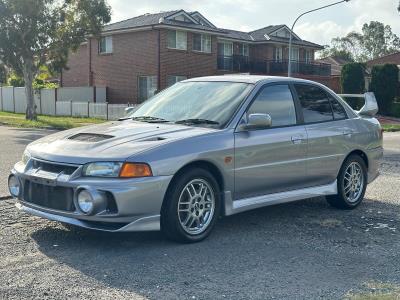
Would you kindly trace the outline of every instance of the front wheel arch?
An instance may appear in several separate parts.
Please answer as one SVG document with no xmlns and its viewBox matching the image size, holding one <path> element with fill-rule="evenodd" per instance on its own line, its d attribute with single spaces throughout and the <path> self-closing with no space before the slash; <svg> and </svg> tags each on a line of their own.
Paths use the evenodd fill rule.
<svg viewBox="0 0 400 300">
<path fill-rule="evenodd" d="M 214 164 L 208 161 L 202 160 L 196 160 L 198 161 L 193 161 L 181 167 L 174 175 L 171 180 L 165 193 L 160 214 L 163 210 L 166 202 L 167 195 L 169 194 L 170 190 L 174 185 L 174 183 L 180 175 L 189 170 L 194 168 L 198 168 L 206 170 L 210 172 L 214 177 L 218 184 L 221 193 L 223 193 L 225 184 L 224 179 L 222 173 L 218 167 Z M 224 208 L 224 200 L 222 196 L 222 205 Z"/>
</svg>

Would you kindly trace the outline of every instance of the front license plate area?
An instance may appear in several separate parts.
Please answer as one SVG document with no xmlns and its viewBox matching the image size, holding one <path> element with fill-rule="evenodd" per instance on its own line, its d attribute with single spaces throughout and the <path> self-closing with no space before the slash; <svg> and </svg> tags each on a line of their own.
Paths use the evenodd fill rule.
<svg viewBox="0 0 400 300">
<path fill-rule="evenodd" d="M 75 211 L 75 206 L 73 202 L 73 189 L 71 188 L 43 184 L 41 180 L 39 184 L 39 182 L 35 180 L 26 180 L 24 187 L 24 201 L 43 207 L 58 210 L 71 212 Z M 40 178 L 42 180 L 46 179 Z"/>
</svg>

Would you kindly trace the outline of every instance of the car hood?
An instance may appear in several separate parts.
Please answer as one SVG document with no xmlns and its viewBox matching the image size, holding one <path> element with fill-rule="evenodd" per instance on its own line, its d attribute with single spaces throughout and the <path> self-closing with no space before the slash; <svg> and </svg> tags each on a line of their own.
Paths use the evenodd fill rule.
<svg viewBox="0 0 400 300">
<path fill-rule="evenodd" d="M 103 124 L 77 128 L 56 133 L 42 138 L 28 145 L 27 149 L 32 156 L 36 158 L 52 161 L 76 164 L 83 164 L 95 161 L 124 161 L 129 157 L 136 154 L 177 140 L 194 136 L 201 135 L 216 131 L 215 129 L 196 127 L 167 123 L 149 123 L 137 122 L 130 120 L 109 122 Z"/>
</svg>

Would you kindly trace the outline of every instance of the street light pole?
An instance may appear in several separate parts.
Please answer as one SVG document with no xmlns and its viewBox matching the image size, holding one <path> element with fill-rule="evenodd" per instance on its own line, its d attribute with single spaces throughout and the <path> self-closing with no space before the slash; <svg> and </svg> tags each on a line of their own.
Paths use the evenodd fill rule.
<svg viewBox="0 0 400 300">
<path fill-rule="evenodd" d="M 292 43 L 292 33 L 295 25 L 298 20 L 303 16 L 309 13 L 316 11 L 333 6 L 344 2 L 348 2 L 351 0 L 343 0 L 341 1 L 340 1 L 327 5 L 314 9 L 307 11 L 301 14 L 297 17 L 292 25 L 290 35 L 289 41 L 288 66 L 288 77 L 291 77 L 291 61 Z"/>
</svg>

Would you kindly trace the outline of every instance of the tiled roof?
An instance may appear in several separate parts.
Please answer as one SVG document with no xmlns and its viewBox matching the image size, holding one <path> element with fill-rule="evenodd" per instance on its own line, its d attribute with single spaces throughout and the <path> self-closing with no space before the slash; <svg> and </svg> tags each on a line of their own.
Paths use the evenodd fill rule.
<svg viewBox="0 0 400 300">
<path fill-rule="evenodd" d="M 186 13 L 182 10 L 173 10 L 175 11 L 170 11 L 151 14 L 146 14 L 115 23 L 110 24 L 103 26 L 103 31 L 107 32 L 142 27 L 156 25 L 167 25 L 185 28 L 189 29 L 193 29 L 219 33 L 220 36 L 241 41 L 256 42 L 269 42 L 288 43 L 290 39 L 269 35 L 279 29 L 286 26 L 284 25 L 272 25 L 256 30 L 249 32 L 245 32 L 228 29 L 215 28 L 205 25 L 191 23 L 174 20 L 167 18 L 181 12 Z M 295 45 L 300 45 L 323 49 L 323 47 L 318 44 L 295 38 L 291 41 Z M 189 12 L 189 16 L 194 12 Z M 265 35 L 269 37 L 267 39 Z"/>
</svg>

